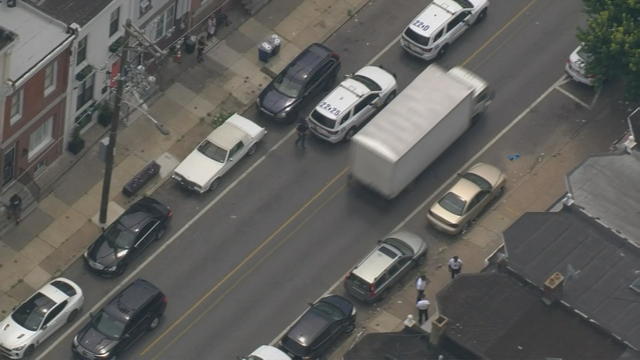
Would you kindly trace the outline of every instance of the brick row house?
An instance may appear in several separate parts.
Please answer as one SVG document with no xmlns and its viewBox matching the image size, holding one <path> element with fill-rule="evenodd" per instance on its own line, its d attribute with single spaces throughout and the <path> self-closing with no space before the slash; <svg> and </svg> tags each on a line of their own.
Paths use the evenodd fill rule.
<svg viewBox="0 0 640 360">
<path fill-rule="evenodd" d="M 74 36 L 63 23 L 56 21 L 34 11 L 20 7 L 9 8 L 4 6 L 0 11 L 0 74 L 0 102 L 3 106 L 0 115 L 0 162 L 2 170 L 0 180 L 0 194 L 5 194 L 10 187 L 16 192 L 28 185 L 59 157 L 64 148 L 65 123 L 68 99 L 69 67 L 71 53 L 70 49 Z M 27 197 L 32 194 L 22 194 Z"/>
</svg>

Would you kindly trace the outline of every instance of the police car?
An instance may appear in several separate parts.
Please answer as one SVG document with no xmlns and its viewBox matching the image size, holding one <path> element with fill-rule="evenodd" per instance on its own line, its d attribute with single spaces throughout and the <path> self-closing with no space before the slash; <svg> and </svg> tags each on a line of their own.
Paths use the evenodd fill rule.
<svg viewBox="0 0 640 360">
<path fill-rule="evenodd" d="M 449 46 L 469 27 L 487 15 L 489 0 L 434 0 L 406 27 L 401 37 L 401 46 L 409 53 L 426 60 L 431 60 L 446 53 Z"/>
<path fill-rule="evenodd" d="M 312 132 L 319 137 L 332 143 L 336 143 L 342 140 L 348 140 L 371 118 L 374 113 L 392 100 L 397 92 L 397 84 L 395 75 L 379 66 L 366 66 L 353 75 L 347 75 L 346 79 L 321 101 L 309 115 L 307 121 Z"/>
</svg>

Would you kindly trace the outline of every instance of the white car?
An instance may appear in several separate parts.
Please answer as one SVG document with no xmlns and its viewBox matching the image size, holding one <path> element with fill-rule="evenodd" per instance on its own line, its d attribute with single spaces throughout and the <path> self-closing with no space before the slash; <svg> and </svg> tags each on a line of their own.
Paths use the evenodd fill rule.
<svg viewBox="0 0 640 360">
<path fill-rule="evenodd" d="M 285 353 L 279 349 L 275 347 L 266 345 L 262 345 L 248 356 L 246 357 L 241 357 L 240 360 L 291 360 L 291 358 Z"/>
<path fill-rule="evenodd" d="M 452 43 L 473 24 L 486 17 L 489 4 L 489 0 L 434 0 L 406 27 L 401 37 L 401 46 L 409 53 L 426 60 L 433 59 L 444 54 Z"/>
<path fill-rule="evenodd" d="M 350 75 L 322 100 L 308 116 L 307 121 L 312 132 L 319 137 L 333 143 L 343 140 L 348 140 L 371 118 L 374 113 L 392 100 L 397 93 L 397 84 L 395 75 L 379 66 L 366 66 L 353 75 Z"/>
<path fill-rule="evenodd" d="M 579 45 L 570 55 L 566 62 L 565 68 L 565 72 L 574 80 L 589 86 L 593 86 L 595 79 L 593 75 L 588 75 L 586 72 L 586 60 L 588 59 L 589 55 L 582 49 L 582 45 Z"/>
<path fill-rule="evenodd" d="M 234 114 L 221 125 L 211 132 L 175 169 L 172 177 L 186 187 L 201 193 L 215 189 L 219 183 L 222 176 L 236 163 L 246 155 L 255 153 L 256 145 L 266 134 L 266 130 L 248 119 L 238 114 Z"/>
<path fill-rule="evenodd" d="M 79 286 L 66 278 L 56 278 L 45 285 L 27 300 L 20 305 L 5 319 L 0 324 L 0 353 L 11 359 L 21 359 L 33 354 L 35 347 L 44 341 L 65 324 L 73 321 L 80 312 L 84 299 L 83 294 Z"/>
</svg>

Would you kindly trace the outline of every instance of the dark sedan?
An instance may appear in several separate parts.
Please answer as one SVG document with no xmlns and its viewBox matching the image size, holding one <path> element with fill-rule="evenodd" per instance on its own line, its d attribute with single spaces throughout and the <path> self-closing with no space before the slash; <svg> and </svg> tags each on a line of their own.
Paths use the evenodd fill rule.
<svg viewBox="0 0 640 360">
<path fill-rule="evenodd" d="M 84 259 L 89 269 L 103 276 L 115 276 L 120 275 L 125 271 L 127 266 L 133 258 L 141 253 L 150 243 L 162 237 L 166 230 L 168 222 L 172 215 L 170 208 L 154 199 L 146 197 L 136 202 L 108 227 L 84 253 Z"/>
<path fill-rule="evenodd" d="M 343 334 L 350 334 L 355 328 L 356 309 L 348 299 L 338 295 L 329 295 L 322 298 L 310 306 L 307 310 L 287 332 L 281 340 L 280 345 L 282 349 L 296 359 L 316 359 L 326 353 L 328 348 Z"/>
<path fill-rule="evenodd" d="M 276 120 L 285 121 L 291 121 L 295 120 L 300 109 L 301 104 L 304 99 L 332 86 L 335 82 L 340 68 L 340 60 L 338 55 L 322 44 L 313 43 L 303 51 L 290 63 L 266 86 L 257 98 L 257 105 L 261 112 Z"/>
</svg>

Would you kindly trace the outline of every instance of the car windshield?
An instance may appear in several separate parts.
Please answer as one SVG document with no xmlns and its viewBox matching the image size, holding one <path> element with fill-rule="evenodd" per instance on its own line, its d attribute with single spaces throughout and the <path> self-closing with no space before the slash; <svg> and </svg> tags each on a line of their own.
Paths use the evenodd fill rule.
<svg viewBox="0 0 640 360">
<path fill-rule="evenodd" d="M 358 81 L 366 86 L 369 90 L 374 91 L 379 91 L 382 89 L 381 88 L 376 82 L 369 78 L 362 75 L 357 74 L 353 76 L 353 79 Z"/>
<path fill-rule="evenodd" d="M 135 233 L 121 224 L 122 223 L 118 222 L 111 226 L 107 229 L 103 235 L 106 237 L 108 243 L 112 248 L 117 249 L 128 249 L 132 247 L 135 241 L 136 233 Z"/>
<path fill-rule="evenodd" d="M 473 8 L 473 4 L 468 0 L 453 0 L 462 7 L 465 8 Z"/>
<path fill-rule="evenodd" d="M 480 189 L 490 191 L 491 189 L 491 185 L 487 180 L 476 174 L 472 173 L 466 173 L 462 175 L 462 179 L 463 178 L 473 183 L 479 187 Z"/>
<path fill-rule="evenodd" d="M 42 293 L 38 292 L 14 311 L 11 315 L 12 319 L 18 324 L 24 328 L 31 331 L 36 331 L 39 327 L 49 310 L 55 305 L 54 301 Z"/>
<path fill-rule="evenodd" d="M 100 311 L 97 315 L 93 317 L 92 322 L 93 327 L 98 331 L 108 337 L 114 339 L 119 339 L 123 332 L 125 327 L 125 323 L 119 321 L 108 314 L 104 311 Z"/>
<path fill-rule="evenodd" d="M 451 192 L 449 192 L 438 201 L 438 203 L 441 207 L 454 214 L 460 216 L 462 215 L 466 204 L 466 202 L 457 195 Z"/>
<path fill-rule="evenodd" d="M 294 98 L 298 97 L 304 86 L 304 78 L 294 76 L 298 73 L 302 71 L 302 67 L 292 64 L 289 68 L 278 75 L 273 81 L 273 86 L 280 92 L 285 95 L 289 97 Z"/>
<path fill-rule="evenodd" d="M 314 313 L 318 314 L 324 318 L 326 318 L 337 321 L 343 319 L 344 315 L 340 309 L 333 305 L 329 303 L 324 302 L 320 301 L 312 307 L 310 311 Z"/>
<path fill-rule="evenodd" d="M 227 155 L 227 151 L 207 140 L 205 140 L 198 146 L 197 150 L 203 154 L 207 157 L 215 161 L 220 163 L 224 163 L 226 159 Z"/>
<path fill-rule="evenodd" d="M 319 112 L 315 110 L 311 113 L 311 115 L 312 119 L 321 125 L 327 128 L 332 129 L 335 127 L 336 121 L 327 117 L 323 115 Z"/>
</svg>

